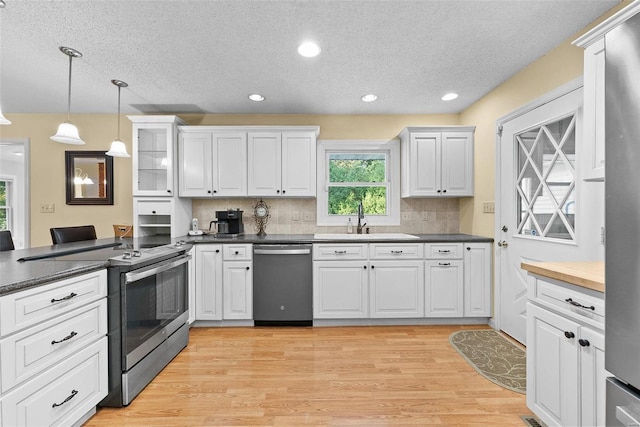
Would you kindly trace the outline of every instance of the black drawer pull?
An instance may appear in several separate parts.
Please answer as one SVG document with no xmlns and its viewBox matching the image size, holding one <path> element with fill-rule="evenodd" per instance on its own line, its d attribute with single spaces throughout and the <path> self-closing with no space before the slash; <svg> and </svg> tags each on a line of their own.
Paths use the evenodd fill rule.
<svg viewBox="0 0 640 427">
<path fill-rule="evenodd" d="M 52 298 L 50 302 L 52 303 L 64 301 L 69 300 L 77 296 L 77 294 L 72 292 L 72 293 L 65 297 L 58 299 Z"/>
<path fill-rule="evenodd" d="M 452 251 L 448 250 L 438 250 L 439 253 L 449 253 Z"/>
<path fill-rule="evenodd" d="M 595 311 L 595 307 L 593 305 L 591 306 L 585 306 L 577 302 L 572 300 L 572 298 L 569 298 L 565 299 L 565 301 L 573 306 L 585 309 L 587 309 Z"/>
<path fill-rule="evenodd" d="M 66 341 L 78 335 L 78 333 L 74 331 L 72 331 L 69 335 L 62 339 L 63 340 L 57 341 L 55 340 L 51 341 L 51 345 L 53 345 L 61 343 Z"/>
<path fill-rule="evenodd" d="M 437 265 L 442 266 L 449 266 L 452 264 L 448 263 L 440 263 Z"/>
<path fill-rule="evenodd" d="M 79 393 L 78 392 L 77 390 L 72 390 L 71 394 L 64 400 L 60 403 L 59 404 L 54 402 L 52 406 L 52 408 L 55 408 L 63 405 L 68 402 Z"/>
<path fill-rule="evenodd" d="M 391 254 L 401 254 L 404 252 L 401 250 L 391 250 Z"/>
<path fill-rule="evenodd" d="M 565 331 L 564 333 L 565 337 L 571 339 L 575 337 L 575 334 L 573 332 L 569 331 Z"/>
<path fill-rule="evenodd" d="M 590 346 L 590 342 L 588 340 L 584 339 L 580 339 L 578 340 L 579 344 L 583 347 L 587 347 Z"/>
<path fill-rule="evenodd" d="M 342 251 L 334 250 L 334 253 L 337 254 L 345 254 L 348 252 L 345 250 L 340 250 Z"/>
<path fill-rule="evenodd" d="M 239 251 L 235 251 L 234 253 L 235 255 L 239 255 Z"/>
</svg>

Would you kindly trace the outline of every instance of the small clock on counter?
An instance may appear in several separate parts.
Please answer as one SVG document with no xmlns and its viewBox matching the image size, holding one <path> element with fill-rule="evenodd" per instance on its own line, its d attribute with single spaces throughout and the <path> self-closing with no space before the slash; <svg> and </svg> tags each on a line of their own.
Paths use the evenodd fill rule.
<svg viewBox="0 0 640 427">
<path fill-rule="evenodd" d="M 258 236 L 266 236 L 265 228 L 269 218 L 270 218 L 269 207 L 261 198 L 254 207 L 254 213 L 253 217 L 256 223 L 255 225 L 257 232 Z"/>
</svg>

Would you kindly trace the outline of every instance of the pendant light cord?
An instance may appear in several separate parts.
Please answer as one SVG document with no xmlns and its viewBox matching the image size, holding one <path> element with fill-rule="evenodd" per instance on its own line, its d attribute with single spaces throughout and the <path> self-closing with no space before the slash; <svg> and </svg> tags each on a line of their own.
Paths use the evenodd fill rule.
<svg viewBox="0 0 640 427">
<path fill-rule="evenodd" d="M 68 113 L 67 122 L 70 122 L 70 110 L 71 92 L 71 88 L 72 68 L 72 62 L 73 56 L 69 54 L 69 71 L 68 92 Z"/>
<path fill-rule="evenodd" d="M 117 131 L 117 139 L 120 140 L 120 113 L 121 87 L 122 86 L 118 85 L 118 112 Z"/>
</svg>

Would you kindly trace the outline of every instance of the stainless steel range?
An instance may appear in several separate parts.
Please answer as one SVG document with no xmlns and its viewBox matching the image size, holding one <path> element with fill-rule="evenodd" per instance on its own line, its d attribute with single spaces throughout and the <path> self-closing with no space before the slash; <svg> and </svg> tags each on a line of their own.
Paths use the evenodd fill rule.
<svg viewBox="0 0 640 427">
<path fill-rule="evenodd" d="M 124 250 L 117 255 L 109 258 L 108 278 L 109 348 L 109 395 L 99 404 L 103 406 L 124 406 L 129 404 L 170 361 L 188 344 L 188 277 L 187 264 L 191 257 L 184 246 L 179 243 L 140 250 Z"/>
</svg>

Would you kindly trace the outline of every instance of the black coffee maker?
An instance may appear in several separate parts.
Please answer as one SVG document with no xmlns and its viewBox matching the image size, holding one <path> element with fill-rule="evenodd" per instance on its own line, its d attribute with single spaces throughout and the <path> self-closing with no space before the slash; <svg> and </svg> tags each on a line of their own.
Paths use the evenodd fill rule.
<svg viewBox="0 0 640 427">
<path fill-rule="evenodd" d="M 243 211 L 238 209 L 234 210 L 228 209 L 230 210 L 216 211 L 216 221 L 212 221 L 217 223 L 217 235 L 229 235 L 236 236 L 244 234 L 244 226 L 242 220 Z"/>
</svg>

